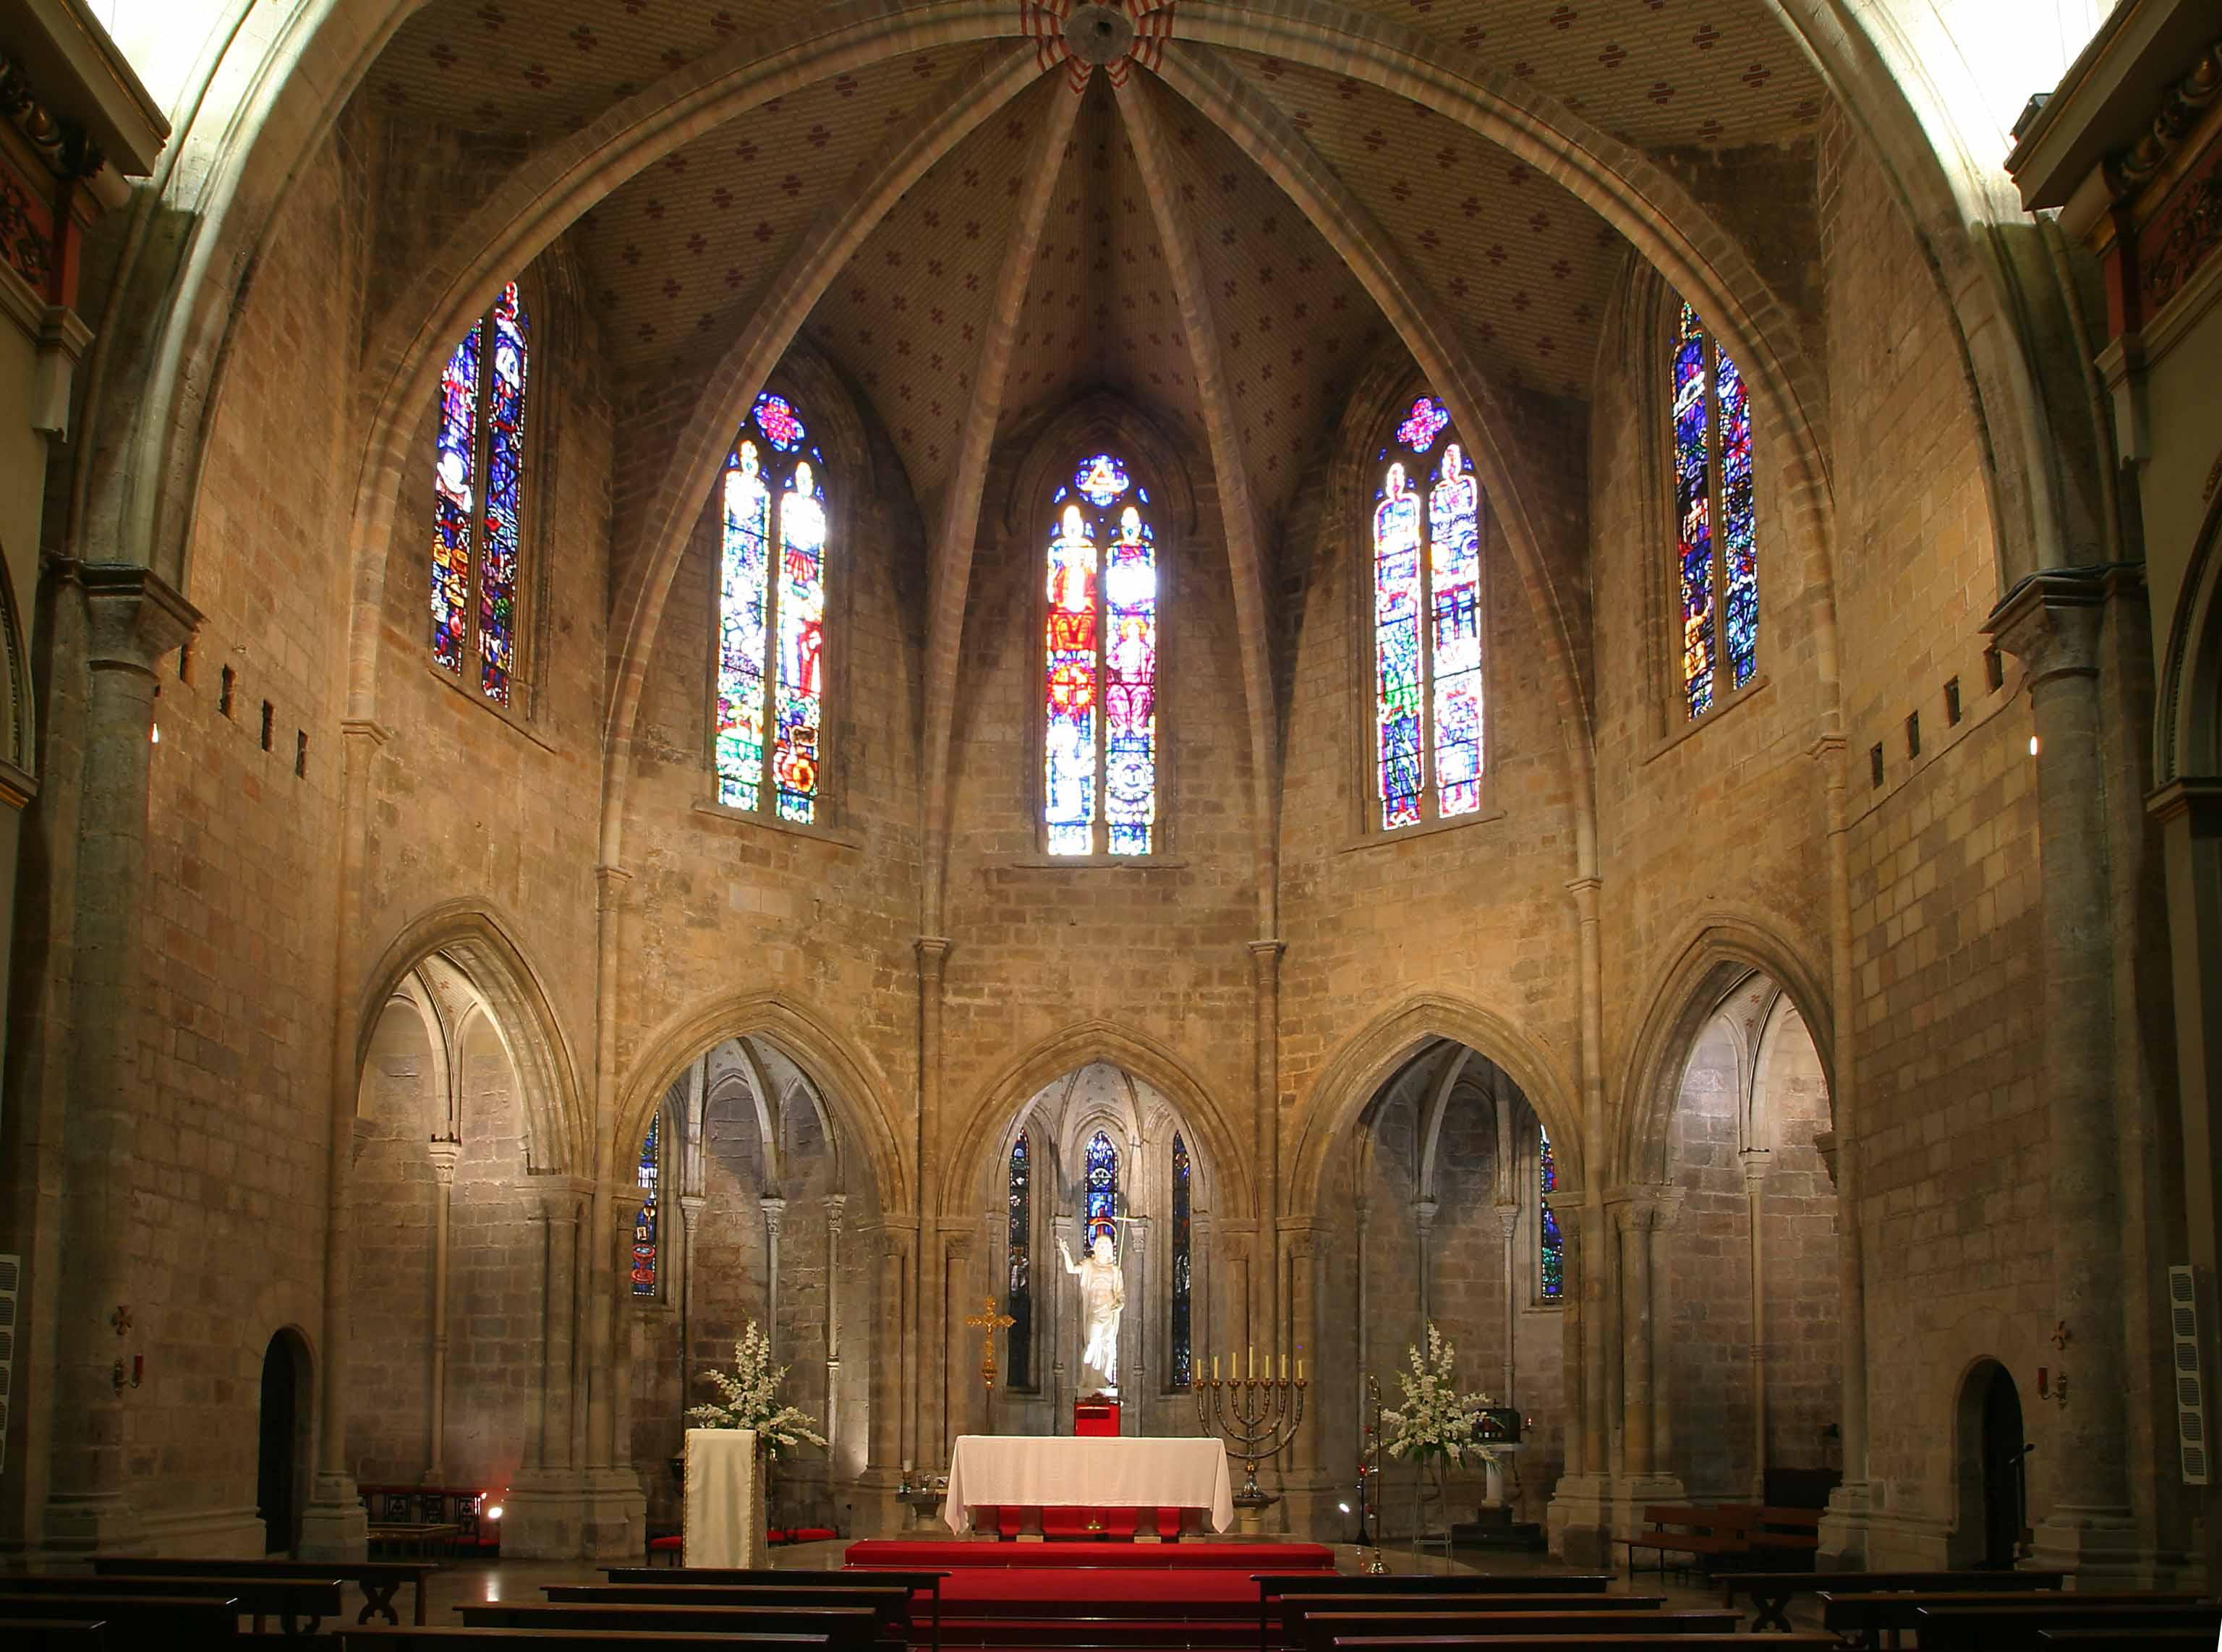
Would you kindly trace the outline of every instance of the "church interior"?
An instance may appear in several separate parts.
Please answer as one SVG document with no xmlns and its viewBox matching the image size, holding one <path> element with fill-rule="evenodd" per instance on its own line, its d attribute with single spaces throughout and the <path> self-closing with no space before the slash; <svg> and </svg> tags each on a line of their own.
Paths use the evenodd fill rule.
<svg viewBox="0 0 2222 1652">
<path fill-rule="evenodd" d="M 2210 1469 L 2222 1053 L 2222 21 L 2194 0 L 8 0 L 0 28 L 0 615 L 7 706 L 0 762 L 0 1573 L 115 1555 L 353 1558 L 436 1502 L 502 1559 L 637 1563 L 683 1524 L 690 1418 L 754 1335 L 823 1442 L 780 1455 L 764 1490 L 773 1530 L 851 1540 L 933 1534 L 961 1439 L 1213 1435 L 1223 1391 L 1286 1404 L 1243 1530 L 1284 1542 L 1494 1542 L 1609 1567 L 1657 1505 L 1803 1509 L 1821 1570 L 2035 1567 L 2131 1589 L 2206 1589 L 2222 1561 Z M 1434 1338 L 1487 1452 L 1433 1466 L 1379 1449 Z"/>
</svg>

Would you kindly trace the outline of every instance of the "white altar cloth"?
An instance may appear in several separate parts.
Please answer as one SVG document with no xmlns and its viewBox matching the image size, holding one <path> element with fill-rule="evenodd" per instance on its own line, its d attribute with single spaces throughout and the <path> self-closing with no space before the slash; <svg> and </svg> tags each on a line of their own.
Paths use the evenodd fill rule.
<svg viewBox="0 0 2222 1652">
<path fill-rule="evenodd" d="M 942 1517 L 954 1533 L 970 1530 L 973 1508 L 994 1506 L 1120 1508 L 1196 1507 L 1208 1511 L 1214 1531 L 1226 1531 L 1233 1523 L 1231 1483 L 1224 1447 L 1215 1438 L 1176 1438 L 963 1435 L 953 1443 Z"/>
<path fill-rule="evenodd" d="M 685 1434 L 683 1534 L 683 1563 L 688 1567 L 752 1569 L 765 1566 L 766 1537 L 755 1430 L 689 1428 Z"/>
</svg>

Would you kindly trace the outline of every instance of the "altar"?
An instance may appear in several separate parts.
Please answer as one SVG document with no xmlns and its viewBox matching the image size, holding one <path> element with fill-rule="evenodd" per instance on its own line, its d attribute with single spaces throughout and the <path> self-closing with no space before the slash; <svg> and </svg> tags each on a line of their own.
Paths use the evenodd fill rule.
<svg viewBox="0 0 2222 1652">
<path fill-rule="evenodd" d="M 958 1436 L 952 1448 L 942 1513 L 952 1533 L 970 1530 L 974 1509 L 1070 1507 L 1199 1510 L 1208 1517 L 1213 1531 L 1225 1532 L 1233 1523 L 1232 1487 L 1225 1448 L 1217 1439 L 980 1435 Z"/>
</svg>

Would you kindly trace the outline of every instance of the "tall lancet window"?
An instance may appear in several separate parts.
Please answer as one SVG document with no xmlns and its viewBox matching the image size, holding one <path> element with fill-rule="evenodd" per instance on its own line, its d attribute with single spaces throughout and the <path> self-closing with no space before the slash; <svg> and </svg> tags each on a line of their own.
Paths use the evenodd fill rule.
<svg viewBox="0 0 2222 1652">
<path fill-rule="evenodd" d="M 1121 459 L 1105 452 L 1086 458 L 1054 495 L 1046 563 L 1044 681 L 1044 826 L 1047 852 L 1058 856 L 1146 855 L 1156 848 L 1158 827 L 1158 571 L 1147 489 L 1132 481 Z"/>
<path fill-rule="evenodd" d="M 1171 1385 L 1176 1388 L 1188 1387 L 1191 1379 L 1192 1307 L 1192 1191 L 1190 1157 L 1181 1134 L 1173 1136 L 1171 1169 Z"/>
<path fill-rule="evenodd" d="M 1097 1238 L 1109 1237 L 1118 1244 L 1119 1153 L 1104 1131 L 1098 1129 L 1087 1143 L 1084 1154 L 1084 1247 L 1091 1250 Z"/>
<path fill-rule="evenodd" d="M 1538 1218 L 1539 1296 L 1547 1302 L 1561 1300 L 1564 1288 L 1564 1241 L 1551 1199 L 1556 1190 L 1555 1153 L 1547 1131 L 1539 1128 L 1539 1214 Z"/>
<path fill-rule="evenodd" d="M 719 802 L 727 807 L 807 825 L 818 820 L 820 807 L 825 630 L 829 539 L 825 463 L 795 408 L 779 394 L 761 393 L 731 449 L 724 479 L 714 751 Z"/>
<path fill-rule="evenodd" d="M 1377 828 L 1390 830 L 1478 813 L 1484 761 L 1481 562 L 1481 495 L 1470 459 L 1450 428 L 1449 413 L 1430 395 L 1416 399 L 1376 461 L 1381 467 L 1371 522 Z"/>
<path fill-rule="evenodd" d="M 1004 1311 L 1012 1322 L 1007 1329 L 1007 1385 L 1014 1390 L 1026 1390 L 1033 1387 L 1031 1362 L 1031 1168 L 1028 1135 L 1022 1131 L 1013 1146 L 1007 1168 L 1007 1291 Z"/>
<path fill-rule="evenodd" d="M 1692 305 L 1676 299 L 1677 319 L 1672 360 L 1673 415 L 1677 536 L 1673 582 L 1680 622 L 1679 690 L 1687 720 L 1695 720 L 1749 682 L 1755 674 L 1758 603 L 1751 422 L 1748 391 L 1734 362 L 1708 334 Z"/>
<path fill-rule="evenodd" d="M 641 1147 L 636 1179 L 642 1200 L 635 1216 L 631 1276 L 632 1294 L 638 1297 L 652 1297 L 657 1294 L 659 1252 L 659 1186 L 662 1149 L 659 1114 L 652 1118 Z"/>
<path fill-rule="evenodd" d="M 443 374 L 438 421 L 430 577 L 431 654 L 436 666 L 463 681 L 474 682 L 484 699 L 505 707 L 512 705 L 518 668 L 519 564 L 530 329 L 517 283 L 511 281 L 456 347 Z"/>
</svg>

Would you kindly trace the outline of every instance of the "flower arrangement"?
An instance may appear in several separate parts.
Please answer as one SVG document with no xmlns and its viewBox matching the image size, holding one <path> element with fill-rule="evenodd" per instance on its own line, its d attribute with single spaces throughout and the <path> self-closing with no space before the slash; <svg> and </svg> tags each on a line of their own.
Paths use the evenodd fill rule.
<svg viewBox="0 0 2222 1652">
<path fill-rule="evenodd" d="M 755 1429 L 764 1453 L 774 1457 L 807 1443 L 825 1448 L 827 1441 L 814 1429 L 815 1419 L 779 1398 L 779 1390 L 788 1368 L 772 1366 L 769 1341 L 752 1320 L 735 1346 L 733 1372 L 707 1371 L 701 1377 L 721 1390 L 724 1402 L 697 1405 L 686 1412 L 687 1419 L 704 1428 Z"/>
<path fill-rule="evenodd" d="M 1392 1457 L 1441 1458 L 1461 1464 L 1467 1451 L 1486 1459 L 1494 1454 L 1475 1440 L 1477 1414 L 1492 1403 L 1486 1392 L 1458 1393 L 1454 1349 L 1429 1322 L 1426 1355 L 1415 1346 L 1409 1349 L 1410 1372 L 1397 1373 L 1404 1399 L 1400 1408 L 1381 1413 L 1383 1442 Z"/>
</svg>

